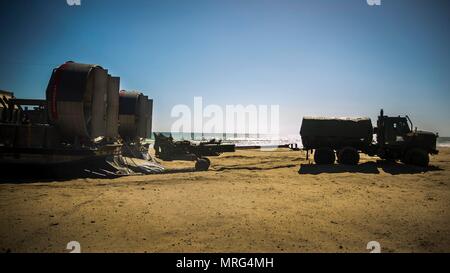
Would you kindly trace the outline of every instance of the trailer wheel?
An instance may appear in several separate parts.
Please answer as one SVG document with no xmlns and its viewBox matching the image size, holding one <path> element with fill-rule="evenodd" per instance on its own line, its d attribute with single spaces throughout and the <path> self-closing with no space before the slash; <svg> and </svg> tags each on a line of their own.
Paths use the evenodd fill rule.
<svg viewBox="0 0 450 273">
<path fill-rule="evenodd" d="M 346 147 L 339 151 L 338 156 L 338 161 L 340 164 L 351 165 L 356 165 L 359 163 L 360 157 L 359 153 L 358 152 L 355 148 L 351 147 Z"/>
<path fill-rule="evenodd" d="M 405 158 L 405 162 L 409 162 L 407 163 L 410 164 L 423 167 L 427 167 L 429 164 L 429 155 L 425 150 L 418 148 L 413 148 L 406 153 Z"/>
<path fill-rule="evenodd" d="M 207 161 L 209 167 L 211 164 L 211 162 L 209 158 L 203 157 L 202 159 L 206 161 Z"/>
<path fill-rule="evenodd" d="M 334 164 L 334 163 L 336 159 L 335 154 L 333 150 L 328 148 L 318 148 L 320 149 L 316 149 L 314 153 L 314 160 L 316 164 L 323 165 L 330 164 Z"/>
<path fill-rule="evenodd" d="M 201 158 L 199 158 L 196 162 L 195 166 L 195 170 L 198 171 L 207 171 L 209 169 L 210 165 L 209 161 L 205 159 Z"/>
</svg>

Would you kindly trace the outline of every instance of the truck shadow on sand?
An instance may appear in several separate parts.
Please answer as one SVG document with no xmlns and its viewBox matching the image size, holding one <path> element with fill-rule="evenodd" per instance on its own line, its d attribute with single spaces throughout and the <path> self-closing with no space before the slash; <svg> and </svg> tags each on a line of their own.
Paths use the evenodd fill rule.
<svg viewBox="0 0 450 273">
<path fill-rule="evenodd" d="M 374 174 L 381 174 L 380 169 L 387 173 L 392 175 L 407 174 L 414 174 L 430 172 L 435 171 L 442 171 L 443 169 L 439 167 L 435 166 L 422 167 L 407 165 L 400 163 L 388 161 L 379 160 L 375 162 L 368 162 L 362 163 L 358 165 L 343 165 L 339 164 L 329 165 L 305 164 L 301 164 L 298 174 L 309 174 L 316 175 L 324 173 L 351 173 Z"/>
</svg>

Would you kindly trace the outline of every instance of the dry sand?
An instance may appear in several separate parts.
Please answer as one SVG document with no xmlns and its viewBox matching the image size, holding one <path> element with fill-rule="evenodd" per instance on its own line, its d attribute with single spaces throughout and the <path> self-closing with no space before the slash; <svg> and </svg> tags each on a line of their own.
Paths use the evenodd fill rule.
<svg viewBox="0 0 450 273">
<path fill-rule="evenodd" d="M 113 180 L 99 179 L 83 179 L 53 182 L 39 181 L 13 181 L 2 179 L 0 186 L 0 252 L 67 252 L 66 245 L 69 241 L 79 241 L 83 252 L 368 252 L 365 247 L 369 241 L 379 241 L 383 252 L 450 252 L 450 149 L 441 149 L 441 154 L 432 158 L 432 167 L 424 169 L 380 162 L 376 158 L 362 157 L 363 164 L 357 167 L 307 165 L 305 153 L 286 150 L 263 152 L 255 150 L 241 151 L 212 158 L 212 171 L 200 173 L 182 173 L 118 178 Z M 169 166 L 192 166 L 193 162 L 170 162 Z"/>
</svg>

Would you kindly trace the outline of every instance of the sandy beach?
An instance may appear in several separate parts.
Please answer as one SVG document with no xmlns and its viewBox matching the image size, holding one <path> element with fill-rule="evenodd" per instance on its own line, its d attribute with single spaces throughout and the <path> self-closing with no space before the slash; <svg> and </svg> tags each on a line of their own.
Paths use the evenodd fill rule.
<svg viewBox="0 0 450 273">
<path fill-rule="evenodd" d="M 379 161 L 363 155 L 360 166 L 317 166 L 308 161 L 304 152 L 285 149 L 269 152 L 254 150 L 243 150 L 213 158 L 211 170 L 206 172 L 137 176 L 114 179 L 78 179 L 66 181 L 29 181 L 1 179 L 0 190 L 0 252 L 68 252 L 65 247 L 69 241 L 80 241 L 82 252 L 366 252 L 366 246 L 369 241 L 379 241 L 383 252 L 450 252 L 450 148 L 441 148 L 439 155 L 431 157 L 431 167 L 426 169 Z M 162 162 L 169 167 L 191 167 L 193 162 Z"/>
</svg>

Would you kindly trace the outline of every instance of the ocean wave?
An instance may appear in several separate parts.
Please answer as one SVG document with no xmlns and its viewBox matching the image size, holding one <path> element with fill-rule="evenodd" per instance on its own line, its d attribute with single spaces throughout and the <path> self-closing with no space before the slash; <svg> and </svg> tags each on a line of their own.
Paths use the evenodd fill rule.
<svg viewBox="0 0 450 273">
<path fill-rule="evenodd" d="M 447 142 L 443 143 L 437 143 L 437 147 L 448 148 L 450 147 L 450 142 Z"/>
</svg>

